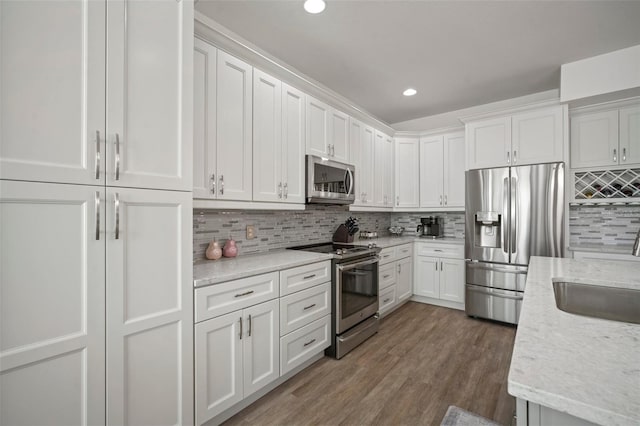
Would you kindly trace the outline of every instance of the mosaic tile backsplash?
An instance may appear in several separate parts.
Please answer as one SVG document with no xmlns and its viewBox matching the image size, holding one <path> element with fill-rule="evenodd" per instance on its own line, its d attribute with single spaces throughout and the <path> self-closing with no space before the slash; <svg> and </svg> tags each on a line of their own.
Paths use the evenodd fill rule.
<svg viewBox="0 0 640 426">
<path fill-rule="evenodd" d="M 571 206 L 569 214 L 570 238 L 570 246 L 585 244 L 626 245 L 633 245 L 636 234 L 640 228 L 640 206 Z"/>
<path fill-rule="evenodd" d="M 405 234 L 409 234 L 409 232 L 415 232 L 423 217 L 436 216 L 442 217 L 444 222 L 444 237 L 448 237 L 464 239 L 465 231 L 465 216 L 463 212 L 440 212 L 436 213 L 392 213 L 391 226 L 402 226 L 406 229 Z"/>
<path fill-rule="evenodd" d="M 194 239 L 193 252 L 195 261 L 204 259 L 207 246 L 213 238 L 223 243 L 231 236 L 236 240 L 240 254 L 256 253 L 298 245 L 330 241 L 336 229 L 350 216 L 357 218 L 360 225 L 360 230 L 375 231 L 380 236 L 387 236 L 392 214 L 390 213 L 349 212 L 347 206 L 330 206 L 308 205 L 306 211 L 202 211 L 194 210 Z M 256 237 L 250 241 L 246 239 L 246 225 L 254 225 Z"/>
</svg>

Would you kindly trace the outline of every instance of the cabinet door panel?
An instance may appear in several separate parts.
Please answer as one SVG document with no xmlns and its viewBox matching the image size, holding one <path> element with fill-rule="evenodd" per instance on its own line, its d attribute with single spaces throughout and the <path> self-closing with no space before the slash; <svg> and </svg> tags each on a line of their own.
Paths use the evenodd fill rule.
<svg viewBox="0 0 640 426">
<path fill-rule="evenodd" d="M 289 85 L 282 83 L 282 104 L 283 108 L 282 119 L 282 150 L 283 154 L 282 165 L 283 179 L 285 187 L 285 197 L 283 201 L 293 203 L 304 203 L 305 193 L 305 170 L 304 165 L 305 129 L 305 94 Z"/>
<path fill-rule="evenodd" d="M 239 336 L 242 312 L 238 311 L 199 323 L 195 325 L 195 388 L 196 424 L 200 425 L 243 399 L 243 368 L 242 341 Z"/>
<path fill-rule="evenodd" d="M 443 186 L 444 199 L 443 203 L 445 207 L 464 207 L 465 199 L 465 173 L 464 166 L 465 146 L 464 133 L 459 133 L 444 135 L 444 163 Z"/>
<path fill-rule="evenodd" d="M 618 110 L 609 111 L 575 115 L 571 117 L 571 168 L 587 167 L 614 166 L 618 164 Z M 614 150 L 617 152 L 614 158 Z"/>
<path fill-rule="evenodd" d="M 109 167 L 107 178 L 108 185 L 115 186 L 183 190 L 192 191 L 192 136 L 193 82 L 191 77 L 193 66 L 193 3 L 183 1 L 163 0 L 154 2 L 124 1 L 107 2 L 107 152 Z"/>
<path fill-rule="evenodd" d="M 273 202 L 282 201 L 284 193 L 282 173 L 282 96 L 281 81 L 257 69 L 253 72 L 253 154 L 255 160 L 253 166 L 253 201 L 269 201 Z"/>
<path fill-rule="evenodd" d="M 384 157 L 386 160 L 384 164 L 384 186 L 383 186 L 385 206 L 391 208 L 393 207 L 394 201 L 394 142 L 392 137 L 385 136 L 385 140 Z"/>
<path fill-rule="evenodd" d="M 626 108 L 620 109 L 619 114 L 620 160 L 620 164 L 640 163 L 640 106 L 635 106 Z"/>
<path fill-rule="evenodd" d="M 562 107 L 558 106 L 541 110 L 514 115 L 512 121 L 513 138 L 512 143 L 512 165 L 536 164 L 548 162 L 563 161 L 563 120 Z"/>
<path fill-rule="evenodd" d="M 465 279 L 465 267 L 464 260 L 458 259 L 440 259 L 441 263 L 440 296 L 441 299 L 455 302 L 464 303 Z"/>
<path fill-rule="evenodd" d="M 468 169 L 476 169 L 507 166 L 511 165 L 510 161 L 511 143 L 511 117 L 502 117 L 500 118 L 480 121 L 467 124 L 466 131 L 467 153 L 467 165 Z"/>
<path fill-rule="evenodd" d="M 279 377 L 279 300 L 273 300 L 268 302 L 245 309 L 243 315 L 247 326 L 245 334 L 243 351 L 244 355 L 243 367 L 244 385 L 244 397 L 247 397 Z"/>
<path fill-rule="evenodd" d="M 191 231 L 192 205 L 191 194 L 185 192 L 107 188 L 107 304 L 108 308 L 107 323 L 108 332 L 107 345 L 107 423 L 112 424 L 170 424 L 191 422 L 193 308 Z M 154 406 L 163 409 L 154 411 Z"/>
<path fill-rule="evenodd" d="M 252 67 L 248 64 L 218 50 L 217 75 L 217 128 L 216 141 L 217 145 L 216 164 L 218 186 L 217 191 L 218 199 L 233 200 L 251 200 L 252 194 Z"/>
<path fill-rule="evenodd" d="M 364 205 L 364 200 L 361 180 L 363 175 L 362 164 L 362 150 L 363 124 L 352 118 L 349 119 L 349 136 L 350 162 L 355 166 L 354 187 L 355 200 L 353 205 Z"/>
<path fill-rule="evenodd" d="M 413 278 L 412 257 L 401 259 L 397 262 L 398 272 L 396 282 L 397 301 L 401 302 L 411 297 L 413 292 L 412 286 Z"/>
<path fill-rule="evenodd" d="M 386 200 L 385 196 L 387 195 L 385 192 L 386 162 L 390 160 L 387 158 L 386 141 L 386 136 L 378 131 L 375 131 L 374 136 L 374 153 L 373 170 L 373 185 L 374 193 L 373 204 L 376 206 L 384 207 Z"/>
<path fill-rule="evenodd" d="M 396 138 L 396 154 L 395 161 L 396 176 L 395 207 L 419 207 L 419 163 L 420 159 L 419 152 L 419 140 L 416 138 Z"/>
<path fill-rule="evenodd" d="M 105 253 L 104 220 L 104 188 L 78 185 L 63 185 L 27 182 L 0 181 L 0 294 L 0 407 L 0 424 L 98 424 L 104 422 L 105 304 L 104 257 Z"/>
<path fill-rule="evenodd" d="M 415 272 L 416 276 L 414 284 L 414 294 L 421 296 L 437 298 L 439 297 L 439 283 L 440 279 L 439 266 L 439 259 L 430 257 L 418 256 L 416 258 Z"/>
<path fill-rule="evenodd" d="M 216 65 L 217 49 L 201 40 L 195 38 L 194 43 L 194 105 L 193 180 L 193 198 L 216 198 L 215 182 L 216 134 Z"/>
<path fill-rule="evenodd" d="M 349 123 L 349 116 L 337 110 L 332 110 L 330 126 L 332 136 L 330 142 L 332 146 L 331 153 L 334 160 L 342 162 L 348 162 L 349 158 L 348 157 Z"/>
<path fill-rule="evenodd" d="M 436 137 L 422 138 L 420 141 L 420 207 L 443 207 L 443 201 L 443 136 L 437 136 Z"/>
<path fill-rule="evenodd" d="M 91 184 L 104 184 L 105 90 L 105 3 L 86 0 L 71 2 L 31 1 L 0 1 L 0 86 L 3 92 L 0 101 L 0 178 L 37 181 Z M 99 162 L 100 174 L 96 179 L 97 151 L 97 131 L 100 135 L 102 157 Z"/>
<path fill-rule="evenodd" d="M 306 152 L 309 154 L 327 157 L 330 153 L 329 146 L 330 124 L 330 118 L 331 108 L 327 105 L 307 95 L 306 100 Z"/>
<path fill-rule="evenodd" d="M 365 126 L 363 130 L 361 157 L 361 191 L 363 194 L 364 205 L 373 205 L 374 201 L 374 162 L 375 140 L 375 133 L 373 128 Z"/>
</svg>

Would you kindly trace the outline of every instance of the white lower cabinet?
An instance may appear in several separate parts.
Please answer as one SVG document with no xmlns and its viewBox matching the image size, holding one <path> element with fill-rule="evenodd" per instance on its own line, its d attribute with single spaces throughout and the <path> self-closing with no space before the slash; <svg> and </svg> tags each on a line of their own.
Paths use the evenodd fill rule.
<svg viewBox="0 0 640 426">
<path fill-rule="evenodd" d="M 195 289 L 195 394 L 196 424 L 200 425 L 213 419 L 217 423 L 225 420 L 251 401 L 245 400 L 252 395 L 254 399 L 262 395 L 258 391 L 267 392 L 289 377 L 282 377 L 324 351 L 331 343 L 331 261 L 324 261 L 199 288 Z"/>
<path fill-rule="evenodd" d="M 278 301 L 276 299 L 195 324 L 196 356 L 195 380 L 196 392 L 196 423 L 201 424 L 237 403 L 279 377 L 279 312 Z"/>
<path fill-rule="evenodd" d="M 464 309 L 465 269 L 463 254 L 463 245 L 448 245 L 440 243 L 425 243 L 419 242 L 416 248 L 415 265 L 414 300 L 460 309 Z"/>
<path fill-rule="evenodd" d="M 401 305 L 401 303 L 409 299 L 412 294 L 413 258 L 413 244 L 409 243 L 403 245 L 385 248 L 380 252 L 379 281 L 379 315 L 383 317 Z"/>
</svg>

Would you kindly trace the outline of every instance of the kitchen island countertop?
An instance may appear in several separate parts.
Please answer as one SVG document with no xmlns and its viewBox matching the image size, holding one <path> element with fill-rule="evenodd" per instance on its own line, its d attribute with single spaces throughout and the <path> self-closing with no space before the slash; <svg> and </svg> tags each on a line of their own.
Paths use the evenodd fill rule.
<svg viewBox="0 0 640 426">
<path fill-rule="evenodd" d="M 614 425 L 640 424 L 640 325 L 588 317 L 567 313 L 556 308 L 552 282 L 553 278 L 589 284 L 640 289 L 640 264 L 620 261 L 611 261 L 595 263 L 572 259 L 531 257 L 523 302 L 508 379 L 508 391 L 513 396 L 599 424 Z"/>
</svg>

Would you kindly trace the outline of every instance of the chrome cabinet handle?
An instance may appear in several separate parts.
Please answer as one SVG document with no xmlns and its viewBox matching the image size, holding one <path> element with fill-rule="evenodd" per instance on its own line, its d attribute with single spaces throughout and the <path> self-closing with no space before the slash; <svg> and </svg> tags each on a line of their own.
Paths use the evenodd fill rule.
<svg viewBox="0 0 640 426">
<path fill-rule="evenodd" d="M 623 148 L 622 153 L 622 161 L 625 162 L 626 162 L 626 148 Z"/>
<path fill-rule="evenodd" d="M 95 239 L 99 241 L 100 239 L 100 193 L 99 191 L 95 191 L 95 198 L 94 203 L 96 223 L 95 224 Z"/>
<path fill-rule="evenodd" d="M 303 278 L 304 280 L 313 278 L 317 275 L 315 274 L 310 274 L 312 275 L 304 276 Z"/>
<path fill-rule="evenodd" d="M 252 331 L 252 318 L 250 314 L 248 317 L 249 326 L 248 329 L 248 335 L 250 338 Z"/>
<path fill-rule="evenodd" d="M 115 154 L 115 162 L 116 166 L 115 175 L 115 180 L 119 180 L 120 174 L 120 162 L 121 158 L 120 153 L 120 142 L 119 135 L 120 134 L 116 133 L 116 138 L 115 145 L 116 149 Z"/>
<path fill-rule="evenodd" d="M 510 153 L 511 152 L 507 151 L 507 164 L 511 163 L 510 162 Z"/>
<path fill-rule="evenodd" d="M 220 195 L 224 195 L 224 179 L 223 175 L 220 175 L 219 181 L 220 185 Z"/>
<path fill-rule="evenodd" d="M 314 339 L 313 339 L 308 342 L 304 343 L 303 347 L 306 347 L 310 345 L 316 341 L 315 337 Z"/>
<path fill-rule="evenodd" d="M 286 181 L 284 184 L 284 198 L 287 199 L 288 197 L 288 184 Z"/>
<path fill-rule="evenodd" d="M 384 274 L 383 279 L 389 278 L 391 276 L 389 275 L 385 275 Z"/>
<path fill-rule="evenodd" d="M 399 196 L 396 196 L 396 201 L 398 207 L 399 205 Z"/>
<path fill-rule="evenodd" d="M 513 164 L 516 164 L 517 162 L 517 152 L 515 149 L 513 152 Z"/>
<path fill-rule="evenodd" d="M 278 185 L 278 198 L 281 199 L 282 199 L 283 190 L 282 187 L 282 183 L 281 181 Z"/>
<path fill-rule="evenodd" d="M 115 192 L 114 197 L 115 221 L 115 239 L 117 240 L 119 239 L 120 229 L 119 222 L 120 224 L 120 205 L 119 194 Z"/>
<path fill-rule="evenodd" d="M 329 155 L 330 157 L 331 153 L 331 144 L 328 144 L 327 147 L 327 155 Z"/>
<path fill-rule="evenodd" d="M 216 183 L 215 174 L 211 174 L 210 177 L 210 182 L 211 190 L 210 190 L 213 195 L 215 195 L 216 191 Z"/>
<path fill-rule="evenodd" d="M 242 340 L 243 332 L 243 323 L 242 318 L 241 316 L 239 320 L 240 324 L 240 328 L 239 335 L 240 340 Z"/>
<path fill-rule="evenodd" d="M 303 308 L 303 310 L 307 310 L 312 308 L 316 306 L 316 304 L 314 303 L 310 305 Z"/>
<path fill-rule="evenodd" d="M 447 205 L 447 195 L 444 195 L 444 205 Z"/>
<path fill-rule="evenodd" d="M 236 298 L 241 297 L 254 293 L 254 290 L 249 290 L 251 291 L 243 292 L 245 293 L 236 294 L 234 297 Z"/>
<path fill-rule="evenodd" d="M 443 197 L 444 196 L 440 195 L 439 200 L 439 204 L 442 205 L 443 203 Z"/>
<path fill-rule="evenodd" d="M 100 162 L 101 158 L 100 147 L 100 132 L 96 130 L 96 144 L 95 165 L 95 179 L 100 179 Z"/>
<path fill-rule="evenodd" d="M 400 264 L 398 264 L 397 267 L 397 273 L 400 273 L 401 271 Z"/>
<path fill-rule="evenodd" d="M 438 263 L 436 260 L 435 265 L 435 270 L 438 271 Z"/>
<path fill-rule="evenodd" d="M 440 269 L 442 272 L 443 268 L 443 263 L 441 260 L 440 265 Z"/>
<path fill-rule="evenodd" d="M 614 148 L 613 151 L 613 161 L 616 162 L 617 162 L 617 149 Z"/>
</svg>

